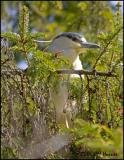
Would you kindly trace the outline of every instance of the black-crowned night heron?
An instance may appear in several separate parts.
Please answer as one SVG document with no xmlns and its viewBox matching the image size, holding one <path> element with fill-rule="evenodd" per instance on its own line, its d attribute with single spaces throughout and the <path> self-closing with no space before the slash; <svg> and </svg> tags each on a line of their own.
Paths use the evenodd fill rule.
<svg viewBox="0 0 124 160">
<path fill-rule="evenodd" d="M 85 38 L 81 35 L 77 33 L 71 32 L 66 32 L 56 36 L 52 41 L 51 45 L 49 46 L 49 50 L 55 54 L 58 53 L 58 54 L 63 56 L 69 60 L 73 67 L 73 69 L 77 70 L 81 70 L 82 68 L 82 64 L 79 58 L 79 54 L 84 52 L 83 51 L 87 48 L 100 48 L 100 46 L 96 44 L 87 42 Z M 68 128 L 71 124 L 71 115 L 69 110 L 68 110 L 64 113 L 63 111 L 67 104 L 68 96 L 68 90 L 67 83 L 62 81 L 60 77 L 59 87 L 58 85 L 58 91 L 52 91 L 51 94 L 52 100 L 54 104 L 56 109 L 56 115 L 58 124 L 59 123 L 65 123 Z"/>
<path fill-rule="evenodd" d="M 63 56 L 68 59 L 71 64 L 73 65 L 73 69 L 82 69 L 82 65 L 80 60 L 79 58 L 79 54 L 83 52 L 84 49 L 89 48 L 99 48 L 100 46 L 96 44 L 87 42 L 85 38 L 81 35 L 77 33 L 71 32 L 66 32 L 61 34 L 60 34 L 55 37 L 52 41 L 51 46 L 50 44 L 49 50 L 53 52 L 54 54 L 57 53 Z"/>
<path fill-rule="evenodd" d="M 77 33 L 71 32 L 66 32 L 56 36 L 51 42 L 51 43 L 48 49 L 50 51 L 54 54 L 58 54 L 68 59 L 70 64 L 74 67 L 72 68 L 76 70 L 80 70 L 82 69 L 82 65 L 80 60 L 79 58 L 79 54 L 84 52 L 83 51 L 87 48 L 100 48 L 100 46 L 96 44 L 87 42 L 85 38 L 81 35 Z M 60 76 L 59 83 L 57 90 L 52 90 L 51 93 L 51 99 L 56 109 L 56 118 L 58 123 L 64 123 L 68 128 L 71 124 L 71 118 L 70 111 L 67 110 L 65 113 L 63 111 L 66 106 L 67 108 L 68 92 L 68 86 L 67 88 L 68 83 L 62 80 Z M 64 68 L 62 69 L 67 69 L 65 68 Z M 68 77 L 70 77 L 69 74 Z"/>
</svg>

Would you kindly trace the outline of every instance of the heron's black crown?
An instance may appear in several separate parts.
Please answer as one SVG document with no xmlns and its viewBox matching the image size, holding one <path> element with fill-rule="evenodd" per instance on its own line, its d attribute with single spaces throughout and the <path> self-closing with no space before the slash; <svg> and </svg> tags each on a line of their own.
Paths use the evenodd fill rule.
<svg viewBox="0 0 124 160">
<path fill-rule="evenodd" d="M 82 37 L 84 37 L 78 33 L 72 32 L 66 32 L 62 33 L 55 37 L 54 39 L 56 39 L 63 36 L 63 37 L 67 37 L 73 41 L 76 42 L 80 43 L 82 41 Z"/>
</svg>

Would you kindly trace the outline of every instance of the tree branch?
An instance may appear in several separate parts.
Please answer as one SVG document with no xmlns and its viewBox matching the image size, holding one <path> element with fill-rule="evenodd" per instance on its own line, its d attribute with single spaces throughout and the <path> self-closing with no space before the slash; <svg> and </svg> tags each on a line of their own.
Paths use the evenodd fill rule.
<svg viewBox="0 0 124 160">
<path fill-rule="evenodd" d="M 87 75 L 102 76 L 113 77 L 117 77 L 117 75 L 116 74 L 109 71 L 110 72 L 104 72 L 96 71 L 95 69 L 90 71 L 86 70 L 80 70 L 66 69 L 60 69 L 55 71 L 59 74 L 74 74 L 83 75 L 81 74 Z M 26 72 L 18 69 L 17 70 L 15 69 L 6 70 L 6 68 L 4 71 L 4 68 L 1 72 L 2 74 L 6 73 L 4 74 L 8 74 L 8 75 L 13 73 L 14 74 L 22 74 Z"/>
<path fill-rule="evenodd" d="M 90 71 L 84 70 L 73 70 L 69 69 L 71 70 L 67 69 L 63 69 L 65 70 L 57 70 L 56 72 L 59 74 L 76 74 L 83 75 L 81 74 L 88 75 L 94 75 L 98 76 L 96 75 L 101 76 L 114 77 L 118 76 L 117 75 L 111 72 L 102 72 L 94 70 Z"/>
</svg>

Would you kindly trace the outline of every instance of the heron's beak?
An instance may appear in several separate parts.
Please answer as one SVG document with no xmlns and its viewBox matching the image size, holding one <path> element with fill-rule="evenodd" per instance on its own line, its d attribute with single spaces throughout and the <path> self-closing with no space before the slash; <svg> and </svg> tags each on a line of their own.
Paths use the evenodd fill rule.
<svg viewBox="0 0 124 160">
<path fill-rule="evenodd" d="M 100 46 L 96 44 L 88 42 L 82 42 L 82 47 L 85 48 L 100 48 Z"/>
</svg>

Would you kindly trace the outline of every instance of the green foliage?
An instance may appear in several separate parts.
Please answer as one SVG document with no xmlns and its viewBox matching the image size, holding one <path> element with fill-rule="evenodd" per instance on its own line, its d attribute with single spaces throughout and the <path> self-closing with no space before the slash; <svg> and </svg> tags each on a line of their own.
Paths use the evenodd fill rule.
<svg viewBox="0 0 124 160">
<path fill-rule="evenodd" d="M 36 50 L 37 46 L 36 42 L 35 44 L 34 41 L 35 39 L 44 37 L 44 34 L 42 33 L 29 33 L 29 12 L 27 7 L 20 4 L 20 12 L 19 16 L 20 14 L 19 23 L 19 34 L 11 32 L 3 33 L 2 32 L 2 36 L 8 39 L 12 44 L 10 48 L 9 49 L 13 51 L 15 54 L 15 59 L 18 63 L 21 60 L 27 60 L 29 63 L 28 59 L 28 55 L 30 52 L 34 52 Z M 19 58 L 20 57 L 22 58 Z"/>
<path fill-rule="evenodd" d="M 6 33 L 1 33 L 1 36 L 6 38 L 13 42 L 16 42 L 20 40 L 20 35 L 16 33 L 10 32 L 4 32 Z"/>
<path fill-rule="evenodd" d="M 75 125 L 74 129 L 69 129 L 70 132 L 74 135 L 75 139 L 73 146 L 74 147 L 76 147 L 76 149 L 74 153 L 77 154 L 76 157 L 72 157 L 75 158 L 90 158 L 88 157 L 97 158 L 114 158 L 116 157 L 117 159 L 123 157 L 122 151 L 123 153 L 122 144 L 122 129 L 120 128 L 116 129 L 110 129 L 103 125 L 89 123 L 81 119 L 77 119 L 76 121 L 75 119 Z M 118 134 L 118 139 L 117 137 Z M 84 154 L 85 152 L 85 156 Z"/>
<path fill-rule="evenodd" d="M 57 58 L 51 54 L 50 53 L 46 53 L 39 50 L 38 50 L 34 52 L 33 53 L 33 57 L 30 62 L 30 68 L 28 70 L 27 74 L 30 76 L 34 86 L 42 85 L 43 86 L 48 82 L 47 84 L 49 87 L 52 86 L 52 80 L 55 81 L 54 83 L 58 82 L 57 81 L 58 74 L 55 72 L 57 68 L 60 68 L 64 66 L 62 65 L 68 66 L 68 63 L 65 59 L 61 58 Z"/>
<path fill-rule="evenodd" d="M 18 154 L 15 152 L 16 151 L 8 147 L 5 147 L 1 149 L 1 154 L 2 156 L 1 156 L 1 159 L 8 159 L 8 156 L 10 159 L 13 159 L 16 158 L 16 154 Z M 15 152 L 15 153 L 14 153 Z"/>
<path fill-rule="evenodd" d="M 21 38 L 22 41 L 25 41 L 25 39 L 29 30 L 29 11 L 27 7 L 20 4 L 20 9 L 19 13 L 20 11 L 19 18 L 19 31 Z"/>
<path fill-rule="evenodd" d="M 99 158 L 123 158 L 122 149 L 122 99 L 123 101 L 122 76 L 122 16 L 121 16 L 119 3 L 118 3 L 114 14 L 108 2 L 86 1 L 87 2 L 68 1 L 43 1 L 45 2 L 37 1 L 24 1 L 22 6 L 22 2 L 11 2 L 2 2 L 2 18 L 7 27 L 12 18 L 6 11 L 6 6 L 11 6 L 11 9 L 17 9 L 19 12 L 19 27 L 18 34 L 13 32 L 5 32 L 0 35 L 9 41 L 9 44 L 1 46 L 2 52 L 2 90 L 2 135 L 2 144 L 9 144 L 2 146 L 1 154 L 3 159 L 20 157 L 20 148 L 34 138 L 32 134 L 34 134 L 37 139 L 37 135 L 45 137 L 42 132 L 39 131 L 41 124 L 37 127 L 36 122 L 43 116 L 42 128 L 47 128 L 47 131 L 42 130 L 47 135 L 53 135 L 57 130 L 55 119 L 55 107 L 49 102 L 50 94 L 50 89 L 56 88 L 59 81 L 59 75 L 55 72 L 58 69 L 71 67 L 63 57 L 56 57 L 45 50 L 41 51 L 34 40 L 39 39 L 50 38 L 62 31 L 72 31 L 83 32 L 88 40 L 100 44 L 101 48 L 100 50 L 87 50 L 80 55 L 80 56 L 84 69 L 92 70 L 93 67 L 100 71 L 107 71 L 114 72 L 118 75 L 114 78 L 94 76 L 84 76 L 84 79 L 73 79 L 69 85 L 69 99 L 71 103 L 76 102 L 77 114 L 76 112 L 77 121 L 74 117 L 74 127 L 68 130 L 63 127 L 64 131 L 68 131 L 73 134 L 74 138 L 70 151 L 70 155 L 69 158 L 77 159 L 81 157 L 94 159 Z M 17 63 L 25 59 L 28 63 L 28 70 L 24 71 L 18 71 L 14 62 L 13 58 L 10 58 L 10 55 L 15 57 L 16 64 Z M 65 158 L 56 153 L 47 158 L 55 159 L 58 158 Z M 34 132 L 33 124 L 38 128 L 37 132 Z M 30 12 L 30 26 L 29 23 L 29 10 Z M 31 30 L 35 28 L 35 33 Z"/>
</svg>

